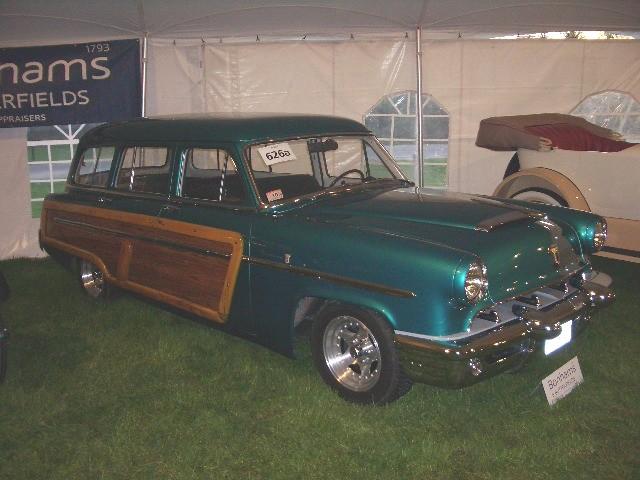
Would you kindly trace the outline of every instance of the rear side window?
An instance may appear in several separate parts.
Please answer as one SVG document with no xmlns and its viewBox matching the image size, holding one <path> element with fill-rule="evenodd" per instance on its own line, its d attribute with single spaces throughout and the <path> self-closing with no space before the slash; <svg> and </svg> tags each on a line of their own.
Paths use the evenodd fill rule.
<svg viewBox="0 0 640 480">
<path fill-rule="evenodd" d="M 170 185 L 170 166 L 168 160 L 168 149 L 165 147 L 128 147 L 122 152 L 123 159 L 117 176 L 116 185 L 116 189 L 144 193 L 168 194 Z"/>
<path fill-rule="evenodd" d="M 106 187 L 112 162 L 114 157 L 115 148 L 112 146 L 102 146 L 104 147 L 89 148 L 83 152 L 75 173 L 74 180 L 76 184 L 103 188 Z"/>
<path fill-rule="evenodd" d="M 185 165 L 181 195 L 186 198 L 203 199 L 222 202 L 240 203 L 246 199 L 242 179 L 238 173 L 233 159 L 229 153 L 220 149 L 193 148 L 186 152 Z"/>
</svg>

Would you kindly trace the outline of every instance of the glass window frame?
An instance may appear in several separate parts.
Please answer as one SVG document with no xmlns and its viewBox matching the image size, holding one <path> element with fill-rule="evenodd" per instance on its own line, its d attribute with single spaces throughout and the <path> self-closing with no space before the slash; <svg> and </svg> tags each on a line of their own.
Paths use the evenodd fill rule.
<svg viewBox="0 0 640 480">
<path fill-rule="evenodd" d="M 112 179 L 112 173 L 114 168 L 114 164 L 118 163 L 120 153 L 118 145 L 112 144 L 86 146 L 77 153 L 77 160 L 73 161 L 70 169 L 68 183 L 72 185 L 87 188 L 92 188 L 104 190 L 110 188 Z M 113 148 L 114 151 L 110 163 L 109 169 L 107 171 L 107 178 L 104 185 L 78 183 L 77 178 L 81 167 L 81 163 L 85 153 L 86 152 L 92 149 L 102 149 L 105 148 Z M 96 161 L 96 168 L 98 164 Z M 96 173 L 94 169 L 94 174 Z"/>
<path fill-rule="evenodd" d="M 303 199 L 313 198 L 319 194 L 314 193 L 292 198 L 277 202 L 267 203 L 262 200 L 260 194 L 254 174 L 251 161 L 251 149 L 256 146 L 300 140 L 307 140 L 315 138 L 332 137 L 353 137 L 371 140 L 371 144 L 379 155 L 387 160 L 394 169 L 394 174 L 398 180 L 410 181 L 399 166 L 393 157 L 375 135 L 363 133 L 356 133 L 352 134 L 348 133 L 320 133 L 314 135 L 286 137 L 268 140 L 257 141 L 245 144 L 242 148 L 242 158 L 253 194 L 258 203 L 258 208 L 263 210 L 283 204 L 288 204 L 295 203 Z M 332 191 L 345 188 L 349 188 L 355 191 L 368 183 L 361 183 L 359 184 L 340 186 L 335 186 L 327 189 Z"/>
<path fill-rule="evenodd" d="M 116 153 L 117 159 L 114 163 L 115 167 L 112 167 L 111 178 L 109 184 L 109 190 L 123 194 L 150 196 L 155 197 L 170 198 L 172 194 L 174 181 L 173 176 L 176 149 L 173 144 L 165 143 L 128 143 L 119 145 Z M 150 192 L 118 188 L 118 178 L 124 162 L 126 151 L 132 148 L 162 148 L 166 149 L 166 160 L 164 166 L 169 165 L 168 174 L 167 191 L 164 193 Z"/>
<path fill-rule="evenodd" d="M 416 138 L 403 138 L 395 136 L 395 118 L 410 118 L 417 123 L 416 102 L 418 93 L 414 90 L 404 90 L 390 93 L 379 98 L 363 116 L 363 123 L 367 125 L 367 119 L 373 119 L 390 118 L 389 132 L 390 136 L 386 137 L 382 136 L 378 137 L 380 142 L 389 146 L 389 151 L 395 160 L 395 146 L 408 145 L 412 144 L 414 148 L 416 157 L 411 163 L 411 168 L 415 168 L 415 163 L 417 159 L 417 126 L 416 130 Z M 423 93 L 422 97 L 423 109 L 423 153 L 429 144 L 446 144 L 449 150 L 451 142 L 451 115 L 441 102 L 434 96 L 428 93 Z M 442 185 L 431 185 L 425 182 L 425 187 L 445 190 L 449 188 L 449 166 L 450 154 L 448 154 L 445 161 L 429 162 L 427 157 L 423 155 L 423 177 L 430 168 L 445 168 L 445 176 L 446 182 Z M 447 138 L 427 138 L 429 119 L 440 119 L 447 118 Z M 390 106 L 395 109 L 396 113 L 388 113 L 376 112 L 380 104 L 388 109 Z M 435 113 L 429 112 L 429 106 L 433 103 L 436 107 L 441 113 Z M 407 95 L 408 101 L 404 102 L 394 102 L 394 99 Z M 409 165 L 406 161 L 397 160 L 398 164 Z M 443 159 L 445 157 L 437 157 Z"/>
<path fill-rule="evenodd" d="M 182 201 L 197 203 L 205 202 L 214 205 L 237 207 L 246 206 L 251 193 L 248 188 L 241 168 L 232 148 L 228 146 L 204 145 L 181 145 L 174 152 L 178 159 L 176 184 L 172 194 L 172 198 Z M 234 164 L 236 174 L 238 175 L 244 196 L 239 202 L 226 200 L 190 197 L 183 194 L 183 187 L 189 159 L 188 154 L 192 151 L 197 149 L 204 150 L 216 150 L 224 152 Z M 194 163 L 192 167 L 196 170 L 204 171 L 208 170 L 196 167 Z M 226 176 L 226 170 L 222 177 Z"/>
</svg>

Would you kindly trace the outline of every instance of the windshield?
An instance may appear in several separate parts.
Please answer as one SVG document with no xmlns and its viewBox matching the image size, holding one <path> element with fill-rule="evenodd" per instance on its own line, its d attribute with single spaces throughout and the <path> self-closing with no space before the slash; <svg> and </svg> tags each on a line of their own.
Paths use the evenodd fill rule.
<svg viewBox="0 0 640 480">
<path fill-rule="evenodd" d="M 248 160 L 261 200 L 266 203 L 272 203 L 344 187 L 392 179 L 406 180 L 395 163 L 381 146 L 371 136 L 336 136 L 287 140 L 253 145 L 247 151 Z"/>
</svg>

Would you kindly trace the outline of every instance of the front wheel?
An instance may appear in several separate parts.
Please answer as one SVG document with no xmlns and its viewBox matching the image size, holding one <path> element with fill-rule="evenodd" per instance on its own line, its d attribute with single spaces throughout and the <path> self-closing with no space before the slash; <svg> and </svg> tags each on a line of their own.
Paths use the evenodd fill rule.
<svg viewBox="0 0 640 480">
<path fill-rule="evenodd" d="M 359 308 L 337 304 L 329 304 L 321 310 L 313 323 L 311 335 L 313 361 L 323 380 L 343 398 L 352 402 L 366 404 L 384 404 L 395 400 L 406 393 L 411 388 L 411 380 L 402 372 L 393 339 L 393 331 L 387 323 L 377 315 Z"/>
</svg>

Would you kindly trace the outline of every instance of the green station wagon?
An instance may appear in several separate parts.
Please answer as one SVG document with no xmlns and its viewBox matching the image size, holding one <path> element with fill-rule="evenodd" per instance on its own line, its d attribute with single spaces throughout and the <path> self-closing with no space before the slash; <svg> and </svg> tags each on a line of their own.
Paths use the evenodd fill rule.
<svg viewBox="0 0 640 480">
<path fill-rule="evenodd" d="M 348 119 L 315 115 L 233 115 L 160 117 L 103 125 L 88 132 L 81 140 L 71 168 L 65 193 L 49 195 L 43 205 L 40 235 L 41 246 L 54 257 L 71 261 L 87 294 L 104 298 L 116 286 L 195 314 L 292 357 L 294 329 L 303 322 L 311 322 L 312 356 L 323 379 L 345 399 L 361 403 L 386 404 L 407 392 L 413 380 L 456 389 L 519 367 L 537 352 L 550 353 L 568 342 L 587 324 L 593 308 L 612 301 L 611 277 L 593 270 L 588 257 L 604 245 L 607 225 L 600 216 L 561 207 L 415 188 L 374 136 L 362 124 Z"/>
</svg>

